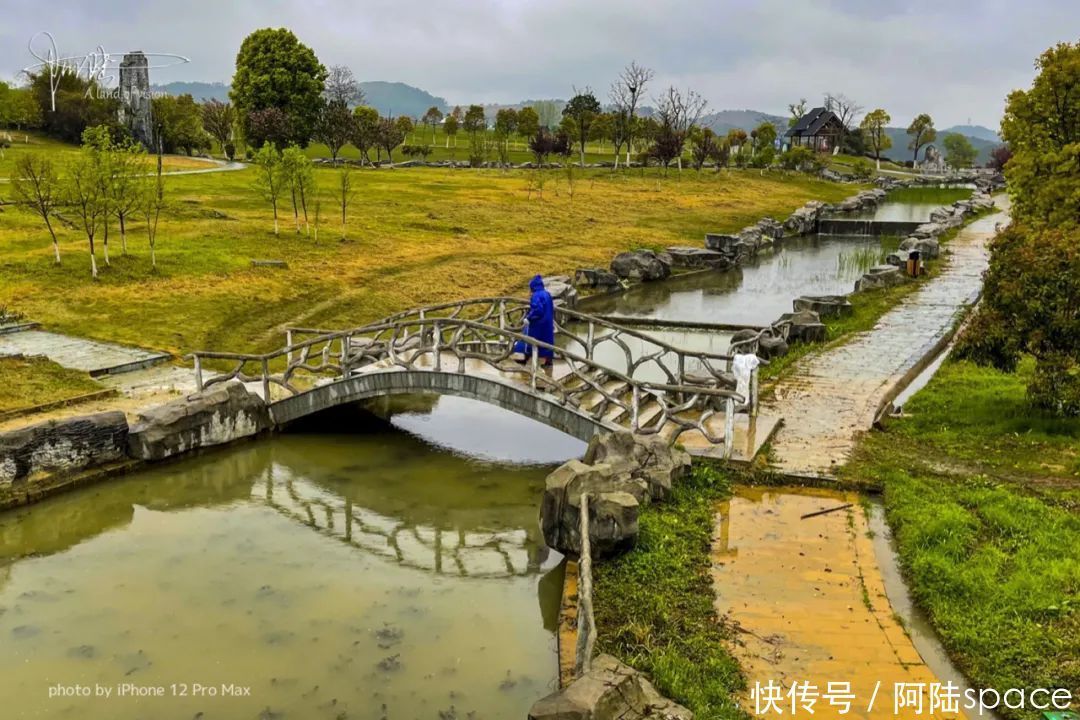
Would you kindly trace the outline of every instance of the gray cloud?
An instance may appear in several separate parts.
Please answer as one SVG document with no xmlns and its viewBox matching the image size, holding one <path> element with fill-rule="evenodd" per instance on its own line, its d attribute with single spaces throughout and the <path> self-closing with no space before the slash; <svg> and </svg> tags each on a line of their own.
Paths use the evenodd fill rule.
<svg viewBox="0 0 1080 720">
<path fill-rule="evenodd" d="M 393 0 L 239 0 L 105 1 L 93 4 L 63 1 L 48 3 L 24 3 L 4 10 L 0 34 L 0 75 L 12 76 L 33 61 L 25 47 L 37 31 L 50 30 L 64 54 L 85 53 L 99 45 L 114 53 L 132 49 L 186 55 L 192 63 L 154 72 L 154 82 L 174 80 L 229 81 L 238 45 L 252 29 L 287 25 L 328 64 L 348 64 L 360 79 L 401 80 L 447 98 L 451 103 L 513 101 L 528 98 L 566 97 L 573 87 L 592 86 L 602 96 L 621 67 L 633 59 L 656 70 L 655 90 L 668 83 L 692 87 L 708 97 L 711 109 L 750 108 L 783 114 L 788 103 L 804 96 L 813 104 L 827 91 L 843 92 L 868 108 L 885 107 L 900 125 L 919 112 L 931 112 L 940 127 L 970 121 L 996 128 L 1008 90 L 1029 85 L 1036 55 L 1080 28 L 1080 4 L 1072 0 L 933 0 L 823 0 L 742 2 L 710 0 L 642 2 L 635 0 L 483 0 L 404 3 Z"/>
</svg>

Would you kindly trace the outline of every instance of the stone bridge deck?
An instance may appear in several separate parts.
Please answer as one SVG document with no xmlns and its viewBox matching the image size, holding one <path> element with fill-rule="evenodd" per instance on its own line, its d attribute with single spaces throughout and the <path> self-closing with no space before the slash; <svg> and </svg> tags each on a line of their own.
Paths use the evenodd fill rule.
<svg viewBox="0 0 1080 720">
<path fill-rule="evenodd" d="M 1008 222 L 1007 199 L 1001 196 L 994 199 L 1004 210 L 982 218 L 965 227 L 946 247 L 949 255 L 942 272 L 883 316 L 874 328 L 837 347 L 809 356 L 797 365 L 793 372 L 775 386 L 773 399 L 763 404 L 762 413 L 784 417 L 784 423 L 772 442 L 775 468 L 794 476 L 829 476 L 847 459 L 861 433 L 870 429 L 880 409 L 896 395 L 951 338 L 961 314 L 978 299 L 988 261 L 987 241 L 994 235 L 995 225 Z"/>
</svg>

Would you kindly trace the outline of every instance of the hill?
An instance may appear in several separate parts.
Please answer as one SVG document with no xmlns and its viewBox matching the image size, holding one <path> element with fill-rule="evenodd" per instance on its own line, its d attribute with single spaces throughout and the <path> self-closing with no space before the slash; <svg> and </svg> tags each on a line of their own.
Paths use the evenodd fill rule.
<svg viewBox="0 0 1080 720">
<path fill-rule="evenodd" d="M 970 126 L 957 126 L 946 130 L 938 130 L 934 145 L 943 152 L 942 141 L 945 135 L 955 132 L 966 136 L 977 152 L 976 165 L 983 165 L 990 160 L 990 152 L 1001 144 L 1000 140 L 989 140 L 960 131 L 956 129 Z M 892 147 L 882 153 L 883 156 L 898 162 L 911 161 L 914 153 L 907 146 L 911 138 L 906 134 L 906 128 L 890 127 L 885 129 L 892 142 Z M 925 146 L 919 150 L 919 160 L 923 159 L 925 151 Z"/>
<path fill-rule="evenodd" d="M 445 99 L 430 94 L 420 89 L 400 82 L 367 81 L 359 83 L 366 96 L 365 103 L 378 109 L 381 114 L 398 116 L 407 115 L 418 117 L 433 105 L 445 112 L 448 108 Z M 229 85 L 219 82 L 214 83 L 177 81 L 162 85 L 152 86 L 152 90 L 173 95 L 191 94 L 197 101 L 215 99 L 225 102 L 229 100 Z"/>
<path fill-rule="evenodd" d="M 765 121 L 771 122 L 785 132 L 787 128 L 787 118 L 759 111 L 746 109 L 747 110 L 723 110 L 706 114 L 702 119 L 702 124 L 713 129 L 718 134 L 723 135 L 733 129 L 740 129 L 749 132 Z"/>
<path fill-rule="evenodd" d="M 1002 144 L 1000 136 L 994 131 L 981 125 L 956 125 L 939 131 L 939 135 L 954 133 L 965 135 L 972 139 L 978 139 L 996 144 Z"/>
</svg>

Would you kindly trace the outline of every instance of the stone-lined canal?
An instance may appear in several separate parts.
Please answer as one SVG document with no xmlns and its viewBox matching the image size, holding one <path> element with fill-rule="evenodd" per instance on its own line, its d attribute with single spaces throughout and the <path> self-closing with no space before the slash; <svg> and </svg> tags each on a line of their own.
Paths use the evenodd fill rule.
<svg viewBox="0 0 1080 720">
<path fill-rule="evenodd" d="M 394 422 L 417 433 L 384 427 L 368 434 L 289 434 L 169 464 L 67 494 L 0 517 L 0 699 L 6 717 L 146 718 L 153 717 L 352 718 L 523 717 L 534 700 L 552 690 L 556 679 L 555 628 L 561 585 L 561 556 L 545 548 L 537 526 L 537 506 L 550 465 L 582 452 L 580 443 L 526 420 L 465 401 L 444 398 L 433 415 L 428 400 Z M 113 687 L 113 697 L 49 698 L 49 688 L 56 684 Z M 194 684 L 250 686 L 250 697 L 194 697 Z M 166 688 L 165 699 L 115 697 L 120 683 Z M 421 438 L 422 433 L 471 453 L 455 452 Z"/>
</svg>

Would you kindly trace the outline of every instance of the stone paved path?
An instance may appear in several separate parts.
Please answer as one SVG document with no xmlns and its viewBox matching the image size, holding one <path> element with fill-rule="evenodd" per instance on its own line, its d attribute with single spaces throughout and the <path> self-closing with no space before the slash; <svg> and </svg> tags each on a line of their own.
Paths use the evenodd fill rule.
<svg viewBox="0 0 1080 720">
<path fill-rule="evenodd" d="M 171 357 L 167 354 L 96 341 L 40 330 L 28 330 L 0 335 L 0 356 L 20 354 L 30 356 L 42 355 L 64 367 L 86 372 L 93 376 L 98 376 L 138 369 L 166 361 Z"/>
<path fill-rule="evenodd" d="M 762 412 L 783 417 L 783 424 L 772 443 L 775 469 L 792 475 L 828 476 L 848 458 L 859 433 L 869 430 L 880 406 L 935 347 L 949 336 L 962 309 L 977 300 L 988 259 L 986 243 L 994 234 L 995 224 L 1008 222 L 1007 198 L 998 195 L 994 202 L 1005 209 L 971 223 L 945 246 L 950 253 L 942 272 L 883 316 L 872 330 L 861 333 L 845 344 L 811 356 L 800 362 L 791 375 L 777 384 L 773 399 L 763 405 Z"/>
</svg>

